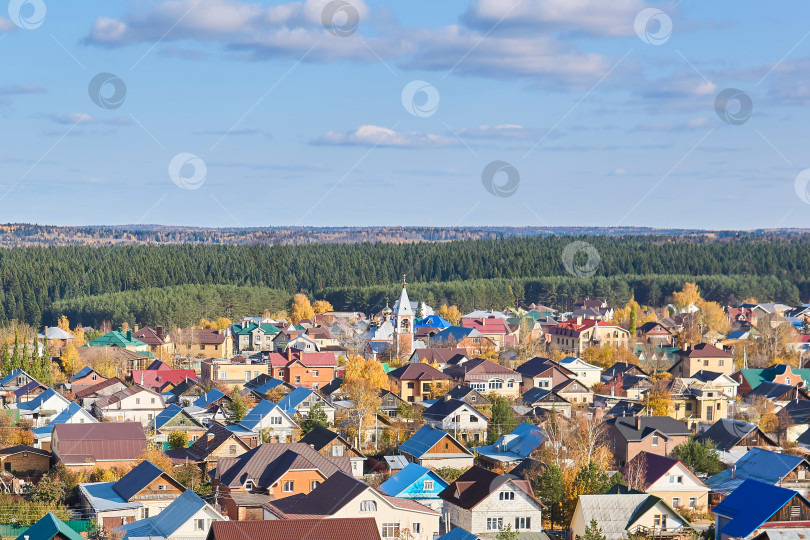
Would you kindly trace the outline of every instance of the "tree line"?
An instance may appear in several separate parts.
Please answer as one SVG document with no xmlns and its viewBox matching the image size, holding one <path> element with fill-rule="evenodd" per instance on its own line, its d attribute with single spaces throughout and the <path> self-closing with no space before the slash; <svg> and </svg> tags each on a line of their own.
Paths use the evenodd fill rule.
<svg viewBox="0 0 810 540">
<path fill-rule="evenodd" d="M 749 296 L 795 304 L 810 294 L 806 270 L 810 265 L 810 241 L 802 237 L 767 240 L 751 237 L 714 242 L 659 236 L 604 237 L 550 237 L 405 244 L 317 244 L 293 246 L 191 245 L 17 248 L 0 250 L 0 324 L 15 319 L 37 326 L 54 323 L 63 312 L 74 321 L 91 324 L 87 317 L 111 319 L 128 316 L 143 323 L 178 323 L 196 309 L 193 319 L 220 314 L 192 304 L 205 301 L 210 309 L 230 306 L 229 295 L 215 286 L 232 286 L 231 292 L 250 306 L 248 299 L 235 291 L 256 292 L 260 288 L 270 305 L 283 296 L 285 306 L 297 291 L 330 301 L 336 309 L 365 310 L 382 307 L 405 273 L 413 299 L 419 297 L 434 305 L 446 300 L 462 309 L 502 307 L 540 302 L 564 308 L 584 296 L 606 298 L 615 303 L 625 303 L 632 296 L 644 304 L 659 305 L 687 280 L 697 282 L 707 299 L 725 302 Z M 601 259 L 593 278 L 577 278 L 568 273 L 562 259 L 563 250 L 572 240 L 584 240 L 595 247 Z M 126 308 L 110 307 L 114 301 L 125 301 Z"/>
</svg>

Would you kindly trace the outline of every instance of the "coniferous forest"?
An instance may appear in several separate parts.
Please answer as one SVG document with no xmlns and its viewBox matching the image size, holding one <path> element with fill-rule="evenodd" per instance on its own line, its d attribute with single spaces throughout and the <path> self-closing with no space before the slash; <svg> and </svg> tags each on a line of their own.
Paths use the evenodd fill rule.
<svg viewBox="0 0 810 540">
<path fill-rule="evenodd" d="M 605 298 L 619 305 L 633 296 L 643 304 L 660 305 L 687 280 L 697 282 L 706 299 L 730 303 L 749 296 L 796 305 L 810 297 L 810 238 L 796 237 L 778 239 L 749 236 L 736 240 L 712 241 L 703 237 L 697 240 L 663 236 L 585 237 L 543 237 L 471 240 L 436 243 L 395 244 L 373 243 L 284 246 L 191 245 L 15 248 L 0 250 L 0 323 L 16 319 L 33 325 L 54 324 L 60 314 L 67 315 L 72 322 L 91 326 L 107 320 L 116 325 L 124 321 L 153 325 L 188 324 L 204 317 L 227 313 L 231 317 L 285 309 L 296 291 L 329 300 L 337 310 L 377 310 L 397 293 L 396 286 L 406 274 L 412 298 L 435 305 L 445 302 L 458 305 L 461 311 L 542 303 L 563 309 L 585 296 Z M 598 250 L 600 261 L 593 278 L 573 277 L 563 265 L 562 251 L 572 240 L 585 240 Z"/>
</svg>

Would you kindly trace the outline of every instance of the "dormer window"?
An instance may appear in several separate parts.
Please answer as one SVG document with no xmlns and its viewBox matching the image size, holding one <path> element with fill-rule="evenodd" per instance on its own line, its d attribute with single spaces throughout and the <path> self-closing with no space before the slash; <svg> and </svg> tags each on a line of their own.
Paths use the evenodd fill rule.
<svg viewBox="0 0 810 540">
<path fill-rule="evenodd" d="M 247 480 L 245 483 L 245 489 L 248 490 L 253 490 L 255 487 L 254 482 L 251 480 Z"/>
<path fill-rule="evenodd" d="M 370 500 L 363 500 L 360 505 L 360 512 L 377 512 L 377 506 L 376 501 Z"/>
<path fill-rule="evenodd" d="M 514 492 L 500 492 L 499 495 L 499 500 L 514 500 L 515 496 Z"/>
</svg>

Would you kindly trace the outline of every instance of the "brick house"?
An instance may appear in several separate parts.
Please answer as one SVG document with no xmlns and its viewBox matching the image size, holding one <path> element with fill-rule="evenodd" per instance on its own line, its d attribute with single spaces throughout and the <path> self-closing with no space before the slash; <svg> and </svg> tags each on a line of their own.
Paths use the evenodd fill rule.
<svg viewBox="0 0 810 540">
<path fill-rule="evenodd" d="M 428 364 L 418 363 L 409 363 L 388 373 L 389 380 L 393 383 L 396 392 L 401 399 L 408 402 L 422 401 L 426 399 L 430 399 L 432 387 L 434 383 L 444 381 L 451 381 L 451 376 L 440 371 Z"/>
<path fill-rule="evenodd" d="M 720 349 L 708 343 L 700 343 L 693 348 L 687 347 L 687 349 L 676 352 L 676 363 L 668 370 L 675 377 L 694 377 L 696 373 L 702 370 L 725 374 L 731 376 L 735 371 L 733 356 L 730 352 Z"/>
<path fill-rule="evenodd" d="M 467 384 L 477 391 L 487 394 L 491 393 L 508 398 L 517 398 L 520 394 L 521 375 L 517 372 L 499 364 L 483 358 L 475 358 L 447 368 L 444 373 L 449 375 L 454 379 Z"/>
<path fill-rule="evenodd" d="M 46 473 L 50 470 L 51 453 L 47 451 L 23 445 L 18 445 L 0 449 L 0 470 L 13 473 L 24 476 L 40 476 Z"/>
<path fill-rule="evenodd" d="M 313 430 L 301 439 L 301 443 L 309 445 L 322 455 L 330 458 L 348 456 L 351 463 L 351 470 L 354 477 L 362 477 L 364 468 L 365 456 L 340 435 L 322 426 L 315 426 Z"/>
<path fill-rule="evenodd" d="M 666 456 L 678 445 L 689 440 L 692 434 L 684 422 L 667 417 L 645 417 L 621 417 L 609 419 L 605 423 L 608 429 L 607 436 L 615 461 L 622 466 L 642 451 L 657 455 Z"/>
<path fill-rule="evenodd" d="M 331 382 L 335 377 L 337 366 L 335 354 L 330 352 L 297 352 L 291 348 L 282 353 L 269 353 L 270 375 L 291 385 L 317 389 L 321 388 Z"/>
<path fill-rule="evenodd" d="M 628 347 L 630 335 L 629 331 L 616 324 L 579 317 L 568 321 L 561 322 L 548 330 L 550 344 L 569 354 L 578 355 L 585 349 L 592 346 Z"/>
</svg>

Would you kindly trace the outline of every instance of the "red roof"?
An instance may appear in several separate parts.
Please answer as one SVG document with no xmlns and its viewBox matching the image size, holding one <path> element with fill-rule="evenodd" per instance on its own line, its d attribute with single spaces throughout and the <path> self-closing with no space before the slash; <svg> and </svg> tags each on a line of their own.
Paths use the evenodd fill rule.
<svg viewBox="0 0 810 540">
<path fill-rule="evenodd" d="M 484 334 L 507 334 L 511 332 L 504 320 L 497 318 L 491 317 L 489 318 L 477 318 L 461 319 L 462 327 L 469 328 L 474 328 Z"/>
<path fill-rule="evenodd" d="M 175 385 L 187 379 L 197 381 L 197 375 L 195 371 L 191 369 L 161 369 L 157 370 L 132 370 L 132 382 L 148 388 L 163 388 L 168 383 Z"/>
<path fill-rule="evenodd" d="M 298 519 L 276 520 L 228 521 L 217 521 L 212 524 L 211 532 L 214 540 L 255 540 L 271 538 L 275 540 L 308 540 L 337 539 L 380 540 L 380 534 L 374 518 L 336 518 L 332 519 Z"/>
<path fill-rule="evenodd" d="M 593 327 L 596 326 L 608 328 L 620 328 L 617 324 L 604 321 L 597 321 L 593 319 L 583 319 L 578 324 L 577 320 L 571 320 L 558 323 L 558 324 L 550 329 L 550 334 L 578 337 L 580 333 Z"/>
<path fill-rule="evenodd" d="M 272 368 L 283 368 L 298 360 L 303 365 L 307 367 L 337 367 L 337 362 L 334 354 L 327 352 L 314 352 L 310 353 L 302 352 L 292 352 L 289 358 L 279 353 L 269 353 L 269 361 Z"/>
</svg>

